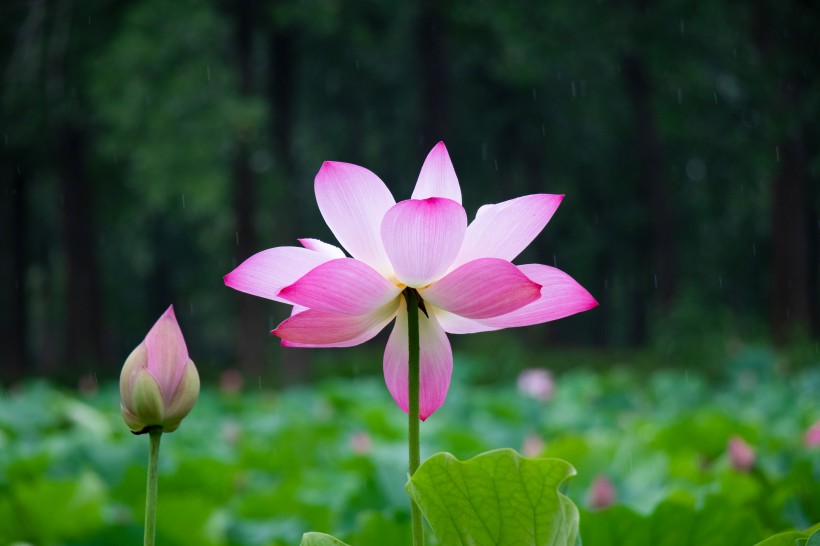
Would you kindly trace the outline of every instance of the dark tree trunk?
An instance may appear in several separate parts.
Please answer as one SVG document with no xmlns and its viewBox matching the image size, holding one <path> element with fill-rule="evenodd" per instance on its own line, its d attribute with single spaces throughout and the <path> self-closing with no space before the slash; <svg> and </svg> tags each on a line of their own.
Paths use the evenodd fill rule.
<svg viewBox="0 0 820 546">
<path fill-rule="evenodd" d="M 291 148 L 294 106 L 295 56 L 295 34 L 289 29 L 274 24 L 268 40 L 269 65 L 268 70 L 268 100 L 273 141 L 273 149 L 282 198 L 276 210 L 275 224 L 277 229 L 277 238 L 291 244 L 297 236 L 294 226 L 302 225 L 302 218 L 299 211 L 303 200 L 300 187 L 294 182 L 297 180 Z M 280 362 L 281 378 L 284 384 L 300 383 L 307 379 L 310 369 L 310 351 L 286 348 L 278 352 Z"/>
<path fill-rule="evenodd" d="M 434 0 L 419 0 L 416 27 L 416 47 L 420 78 L 419 85 L 421 95 L 420 142 L 422 148 L 427 151 L 438 141 L 447 140 L 449 127 L 448 104 L 449 90 L 448 67 L 448 58 L 446 44 L 446 23 L 440 12 L 442 5 Z"/>
<path fill-rule="evenodd" d="M 677 279 L 676 246 L 668 181 L 666 177 L 663 146 L 659 135 L 651 106 L 652 92 L 650 77 L 645 60 L 636 54 L 627 54 L 623 60 L 623 72 L 627 91 L 633 107 L 636 125 L 636 156 L 640 158 L 640 168 L 641 186 L 649 219 L 646 240 L 638 241 L 638 248 L 646 248 L 650 255 L 640 263 L 648 263 L 648 268 L 638 274 L 634 287 L 636 291 L 634 298 L 637 305 L 633 341 L 641 343 L 647 338 L 647 305 L 649 292 L 655 290 L 661 312 L 667 312 L 672 305 L 676 291 Z"/>
<path fill-rule="evenodd" d="M 244 135 L 240 135 L 234 151 L 233 174 L 235 193 L 234 207 L 237 249 L 237 264 L 258 251 L 254 221 L 256 193 L 254 175 L 249 162 L 250 150 Z M 266 326 L 262 304 L 256 297 L 241 295 L 238 302 L 237 351 L 239 365 L 243 372 L 249 375 L 260 374 L 264 371 L 265 357 L 265 338 L 260 334 Z M 244 97 L 251 97 L 253 89 L 252 52 L 254 29 L 254 19 L 257 15 L 254 0 L 237 0 L 234 4 L 236 57 L 240 80 L 240 94 Z"/>
<path fill-rule="evenodd" d="M 0 367 L 0 380 L 10 383 L 22 377 L 29 367 L 28 343 L 28 319 L 27 315 L 25 275 L 28 257 L 26 252 L 27 222 L 27 173 L 16 165 L 10 165 L 8 174 L 10 181 L 10 228 L 9 232 L 10 286 L 8 308 L 10 320 L 4 345 L 8 352 L 8 360 L 4 366 Z"/>
<path fill-rule="evenodd" d="M 778 343 L 785 343 L 795 328 L 808 328 L 812 321 L 812 303 L 813 281 L 811 273 L 812 251 L 810 244 L 812 227 L 809 223 L 810 205 L 808 186 L 808 162 L 802 132 L 779 148 L 780 169 L 774 181 L 772 192 L 772 266 L 771 323 L 773 335 Z"/>
<path fill-rule="evenodd" d="M 63 202 L 62 231 L 66 262 L 67 302 L 65 328 L 65 365 L 70 366 L 96 364 L 102 361 L 100 284 L 95 250 L 97 241 L 93 215 L 93 193 L 86 166 L 87 149 L 85 135 L 70 123 L 64 121 L 57 124 L 55 131 L 60 192 Z"/>
</svg>

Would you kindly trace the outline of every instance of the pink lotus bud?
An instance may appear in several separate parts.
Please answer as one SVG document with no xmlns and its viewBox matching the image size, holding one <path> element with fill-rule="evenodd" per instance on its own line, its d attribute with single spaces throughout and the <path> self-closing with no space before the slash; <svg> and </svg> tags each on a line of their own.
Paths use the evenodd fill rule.
<svg viewBox="0 0 820 546">
<path fill-rule="evenodd" d="M 184 417 L 190 412 L 199 395 L 200 383 L 198 373 L 188 354 L 185 342 L 171 305 L 153 326 L 142 343 L 136 347 L 126 360 L 121 373 L 120 386 L 122 400 L 121 411 L 126 423 L 134 434 L 147 433 L 149 428 L 160 427 L 164 433 L 176 430 Z"/>
<path fill-rule="evenodd" d="M 755 450 L 739 436 L 733 436 L 728 443 L 728 452 L 731 465 L 735 470 L 744 471 L 751 469 L 755 462 Z"/>
<path fill-rule="evenodd" d="M 614 504 L 616 499 L 616 490 L 614 485 L 609 478 L 603 475 L 598 475 L 591 485 L 587 497 L 587 501 L 589 506 L 594 509 L 601 509 L 606 508 Z"/>
<path fill-rule="evenodd" d="M 547 401 L 551 398 L 554 391 L 554 382 L 551 374 L 548 370 L 534 368 L 523 370 L 519 375 L 517 381 L 517 387 L 520 393 L 524 395 L 540 401 Z"/>
<path fill-rule="evenodd" d="M 367 433 L 359 431 L 359 432 L 354 433 L 350 440 L 350 446 L 352 451 L 361 455 L 367 454 L 372 449 L 372 439 Z"/>
<path fill-rule="evenodd" d="M 219 380 L 219 384 L 221 392 L 232 395 L 241 393 L 244 383 L 244 377 L 240 371 L 232 368 L 224 371 L 220 376 Z"/>
<path fill-rule="evenodd" d="M 805 446 L 809 447 L 813 447 L 820 446 L 820 421 L 817 421 L 806 430 L 803 441 Z"/>
<path fill-rule="evenodd" d="M 545 446 L 544 440 L 539 435 L 531 434 L 525 437 L 522 448 L 522 454 L 526 457 L 539 457 L 543 453 Z"/>
</svg>

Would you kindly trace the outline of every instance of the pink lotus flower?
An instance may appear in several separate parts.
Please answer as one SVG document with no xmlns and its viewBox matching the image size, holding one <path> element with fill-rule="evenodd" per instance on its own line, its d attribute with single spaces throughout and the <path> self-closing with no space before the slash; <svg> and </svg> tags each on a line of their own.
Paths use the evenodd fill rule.
<svg viewBox="0 0 820 546">
<path fill-rule="evenodd" d="M 820 446 L 820 420 L 809 427 L 806 431 L 803 440 L 804 445 L 807 447 L 811 447 Z"/>
<path fill-rule="evenodd" d="M 587 502 L 590 507 L 597 510 L 603 509 L 613 505 L 617 498 L 617 492 L 615 486 L 607 476 L 603 475 L 599 475 L 594 480 L 589 489 L 587 496 Z"/>
<path fill-rule="evenodd" d="M 753 467 L 755 462 L 756 456 L 754 449 L 742 438 L 738 436 L 732 436 L 728 442 L 728 454 L 732 468 L 739 471 L 747 471 Z"/>
<path fill-rule="evenodd" d="M 347 163 L 325 162 L 315 178 L 315 192 L 320 211 L 334 235 L 353 258 L 348 258 L 340 248 L 314 239 L 299 239 L 303 247 L 277 247 L 254 254 L 224 278 L 226 285 L 240 291 L 293 305 L 292 315 L 272 331 L 288 347 L 349 347 L 368 341 L 395 319 L 383 360 L 385 380 L 393 399 L 407 413 L 408 409 L 408 331 L 405 299 L 400 295 L 407 288 L 416 290 L 420 299 L 420 418 L 424 420 L 443 404 L 449 386 L 453 359 L 446 333 L 461 334 L 532 325 L 565 317 L 597 306 L 595 299 L 566 273 L 546 265 L 534 264 L 515 266 L 510 262 L 540 233 L 563 199 L 562 195 L 536 194 L 482 207 L 469 227 L 456 174 L 443 142 L 433 147 L 422 167 L 412 198 L 398 203 L 381 180 L 369 170 Z"/>
<path fill-rule="evenodd" d="M 544 402 L 549 401 L 553 394 L 555 387 L 554 381 L 551 373 L 547 370 L 536 368 L 522 370 L 517 379 L 517 387 L 520 393 L 528 397 Z"/>
<path fill-rule="evenodd" d="M 134 434 L 143 434 L 153 427 L 161 428 L 163 432 L 171 432 L 177 429 L 184 417 L 190 412 L 198 397 L 200 386 L 199 375 L 193 362 L 189 357 L 184 338 L 175 317 L 173 306 L 170 306 L 149 331 L 144 340 L 130 354 L 122 369 L 120 378 L 121 412 L 126 423 Z"/>
</svg>

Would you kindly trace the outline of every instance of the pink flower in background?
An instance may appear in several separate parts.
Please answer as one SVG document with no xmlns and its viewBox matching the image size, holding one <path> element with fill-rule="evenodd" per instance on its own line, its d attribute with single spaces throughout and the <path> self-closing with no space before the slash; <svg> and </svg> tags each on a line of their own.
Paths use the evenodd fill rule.
<svg viewBox="0 0 820 546">
<path fill-rule="evenodd" d="M 406 288 L 415 289 L 420 297 L 420 418 L 424 420 L 443 404 L 449 386 L 453 359 L 446 333 L 464 334 L 537 324 L 581 312 L 598 305 L 592 296 L 567 274 L 550 266 L 535 264 L 516 266 L 510 262 L 540 233 L 563 199 L 563 195 L 535 194 L 480 208 L 473 222 L 468 225 L 457 177 L 443 142 L 433 147 L 422 167 L 411 199 L 397 203 L 383 182 L 369 170 L 348 163 L 325 162 L 315 178 L 315 193 L 322 216 L 350 258 L 338 247 L 313 239 L 299 239 L 303 247 L 277 247 L 254 254 L 224 278 L 226 285 L 240 291 L 293 305 L 292 315 L 271 332 L 281 338 L 283 347 L 349 347 L 368 341 L 395 319 L 384 355 L 383 367 L 387 387 L 399 407 L 408 412 L 408 339 L 406 301 L 401 295 Z"/>
<path fill-rule="evenodd" d="M 611 480 L 605 475 L 600 475 L 595 478 L 588 491 L 587 500 L 589 506 L 594 509 L 604 509 L 614 504 L 616 500 L 617 496 L 615 487 Z"/>
<path fill-rule="evenodd" d="M 369 453 L 372 447 L 372 438 L 365 432 L 361 431 L 357 431 L 350 437 L 350 444 L 351 450 L 355 453 L 362 455 Z"/>
<path fill-rule="evenodd" d="M 820 421 L 817 421 L 807 429 L 803 439 L 804 445 L 808 447 L 813 447 L 820 446 Z"/>
<path fill-rule="evenodd" d="M 755 462 L 756 456 L 753 449 L 745 440 L 738 436 L 732 436 L 728 442 L 728 453 L 731 465 L 735 470 L 742 471 L 746 471 L 752 468 Z"/>
<path fill-rule="evenodd" d="M 520 393 L 524 395 L 540 401 L 548 401 L 552 397 L 555 387 L 552 375 L 548 370 L 534 368 L 522 370 L 517 379 L 517 387 Z"/>
<path fill-rule="evenodd" d="M 522 447 L 522 454 L 526 457 L 531 457 L 533 458 L 541 456 L 546 445 L 543 439 L 538 434 L 530 434 L 525 437 Z"/>
</svg>

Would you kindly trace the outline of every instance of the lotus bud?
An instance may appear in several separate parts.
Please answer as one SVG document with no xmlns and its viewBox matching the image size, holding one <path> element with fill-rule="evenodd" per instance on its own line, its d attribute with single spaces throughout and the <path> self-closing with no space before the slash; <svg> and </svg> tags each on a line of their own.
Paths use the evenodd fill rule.
<svg viewBox="0 0 820 546">
<path fill-rule="evenodd" d="M 728 443 L 728 451 L 730 463 L 735 470 L 742 471 L 747 471 L 753 467 L 756 459 L 755 451 L 745 440 L 738 436 L 733 436 Z"/>
<path fill-rule="evenodd" d="M 607 508 L 615 503 L 617 495 L 615 486 L 609 478 L 603 475 L 599 475 L 593 481 L 588 492 L 587 501 L 590 507 L 597 510 Z"/>
<path fill-rule="evenodd" d="M 806 447 L 813 447 L 820 446 L 820 420 L 812 425 L 805 433 L 804 437 L 803 442 Z"/>
<path fill-rule="evenodd" d="M 124 420 L 134 434 L 142 434 L 157 426 L 163 432 L 171 432 L 177 429 L 183 418 L 190 412 L 196 401 L 200 390 L 200 381 L 195 365 L 189 357 L 184 339 L 171 305 L 150 330 L 143 342 L 136 347 L 126 360 L 120 376 L 121 410 Z"/>
</svg>

